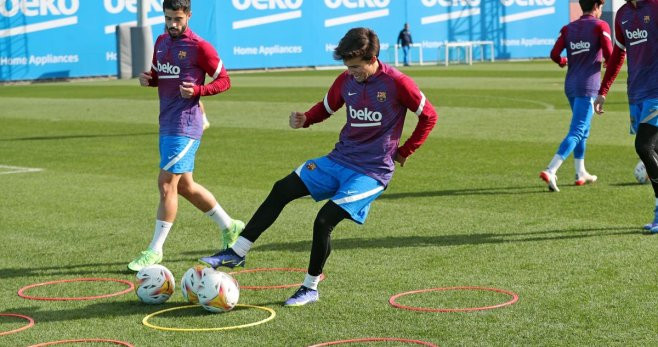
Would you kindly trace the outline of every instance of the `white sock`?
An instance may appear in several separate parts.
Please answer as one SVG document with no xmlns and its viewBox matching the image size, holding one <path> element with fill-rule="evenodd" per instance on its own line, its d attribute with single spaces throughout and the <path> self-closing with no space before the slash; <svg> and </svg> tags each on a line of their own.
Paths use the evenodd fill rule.
<svg viewBox="0 0 658 347">
<path fill-rule="evenodd" d="M 164 243 L 173 224 L 169 222 L 158 220 L 156 220 L 154 233 L 153 238 L 149 246 L 149 249 L 157 253 L 163 254 L 163 247 Z"/>
<path fill-rule="evenodd" d="M 585 163 L 584 159 L 574 159 L 574 166 L 576 174 L 582 174 L 586 173 L 585 164 Z"/>
<path fill-rule="evenodd" d="M 317 290 L 318 283 L 320 282 L 320 276 L 313 276 L 307 273 L 304 280 L 303 285 L 304 286 L 311 289 L 316 290 Z"/>
<path fill-rule="evenodd" d="M 551 174 L 555 174 L 563 162 L 563 160 L 561 156 L 556 154 L 551 161 L 548 166 L 547 169 Z"/>
<path fill-rule="evenodd" d="M 222 208 L 218 203 L 213 208 L 204 213 L 209 217 L 216 223 L 217 223 L 222 230 L 227 229 L 231 226 L 233 220 L 229 216 Z"/>
<path fill-rule="evenodd" d="M 236 254 L 244 258 L 250 249 L 253 243 L 247 239 L 241 236 L 240 235 L 233 246 L 231 246 L 231 247 Z"/>
</svg>

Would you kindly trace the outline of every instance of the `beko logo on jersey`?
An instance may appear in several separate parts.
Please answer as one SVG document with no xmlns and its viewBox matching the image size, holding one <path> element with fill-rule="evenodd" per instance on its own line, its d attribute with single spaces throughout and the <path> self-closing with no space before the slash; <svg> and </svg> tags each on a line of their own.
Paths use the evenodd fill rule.
<svg viewBox="0 0 658 347">
<path fill-rule="evenodd" d="M 12 17 L 21 12 L 26 16 L 30 17 L 37 16 L 60 15 L 73 15 L 79 10 L 79 0 L 0 0 L 0 15 L 4 17 Z"/>
<path fill-rule="evenodd" d="M 627 38 L 630 39 L 644 39 L 648 38 L 648 32 L 645 30 L 635 29 L 637 30 L 633 31 L 625 30 Z"/>
<path fill-rule="evenodd" d="M 633 31 L 629 31 L 627 28 L 625 31 L 626 37 L 630 40 L 636 40 L 631 42 L 630 43 L 631 46 L 645 42 L 648 40 L 648 33 L 646 30 L 642 30 L 638 28 L 639 29 L 637 29 Z"/>
<path fill-rule="evenodd" d="M 581 41 L 579 42 L 570 42 L 570 46 L 572 50 L 589 49 L 590 47 L 590 43 L 588 42 Z"/>
<path fill-rule="evenodd" d="M 171 64 L 167 62 L 166 64 L 161 64 L 158 60 L 157 65 L 157 71 L 166 74 L 172 75 L 176 75 L 176 78 L 180 73 L 180 67 Z M 162 78 L 162 76 L 159 77 Z"/>
<path fill-rule="evenodd" d="M 379 112 L 374 112 L 370 111 L 367 107 L 363 110 L 359 109 L 359 110 L 352 108 L 350 104 L 350 106 L 348 106 L 349 114 L 352 119 L 356 119 L 364 121 L 378 122 L 382 120 L 382 114 Z"/>
<path fill-rule="evenodd" d="M 426 7 L 431 7 L 439 5 L 443 7 L 460 6 L 468 6 L 475 7 L 480 6 L 481 0 L 421 0 L 421 3 Z"/>
<path fill-rule="evenodd" d="M 233 7 L 238 10 L 242 11 L 247 10 L 251 8 L 258 10 L 286 9 L 298 9 L 303 5 L 303 0 L 232 0 Z"/>
<path fill-rule="evenodd" d="M 507 7 L 514 5 L 525 7 L 534 6 L 552 6 L 555 4 L 556 0 L 500 0 L 500 2 L 505 6 L 509 6 Z"/>
<path fill-rule="evenodd" d="M 384 8 L 390 5 L 390 0 L 324 0 L 325 4 L 328 8 L 332 9 L 336 9 L 342 6 L 352 9 L 361 8 Z"/>
</svg>

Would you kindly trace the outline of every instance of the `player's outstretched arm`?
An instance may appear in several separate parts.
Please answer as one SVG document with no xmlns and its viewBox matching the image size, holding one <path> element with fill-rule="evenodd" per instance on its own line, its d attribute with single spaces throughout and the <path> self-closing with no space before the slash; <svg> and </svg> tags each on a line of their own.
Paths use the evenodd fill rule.
<svg viewBox="0 0 658 347">
<path fill-rule="evenodd" d="M 291 112 L 289 119 L 289 124 L 291 128 L 296 129 L 303 127 L 306 121 L 306 117 L 304 113 L 300 112 Z"/>
</svg>

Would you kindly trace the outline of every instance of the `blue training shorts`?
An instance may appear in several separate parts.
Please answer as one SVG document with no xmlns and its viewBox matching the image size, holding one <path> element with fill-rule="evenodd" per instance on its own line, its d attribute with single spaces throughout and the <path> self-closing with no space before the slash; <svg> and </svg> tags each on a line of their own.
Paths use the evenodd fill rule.
<svg viewBox="0 0 658 347">
<path fill-rule="evenodd" d="M 194 171 L 194 166 L 195 156 L 200 144 L 200 140 L 196 140 L 185 136 L 160 136 L 159 142 L 160 158 L 160 169 L 176 174 L 180 174 Z"/>
<path fill-rule="evenodd" d="M 325 156 L 309 160 L 297 168 L 295 172 L 302 180 L 315 201 L 319 201 L 329 199 L 348 212 L 353 220 L 359 224 L 363 224 L 367 217 L 371 202 L 375 200 L 385 189 L 384 185 L 373 178 L 345 167 L 333 161 Z"/>
<path fill-rule="evenodd" d="M 638 103 L 629 105 L 630 111 L 630 134 L 636 134 L 640 123 L 646 123 L 658 127 L 658 99 L 648 99 Z"/>
</svg>

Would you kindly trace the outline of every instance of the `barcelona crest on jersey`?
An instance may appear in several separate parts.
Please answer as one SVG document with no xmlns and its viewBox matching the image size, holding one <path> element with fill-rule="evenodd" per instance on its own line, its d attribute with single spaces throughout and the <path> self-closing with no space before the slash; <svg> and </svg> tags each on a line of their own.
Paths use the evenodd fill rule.
<svg viewBox="0 0 658 347">
<path fill-rule="evenodd" d="M 179 59 L 181 60 L 186 58 L 187 54 L 187 52 L 185 51 L 179 51 L 178 56 Z"/>
<path fill-rule="evenodd" d="M 381 91 L 377 92 L 377 99 L 379 102 L 383 102 L 386 101 L 387 95 L 386 91 Z"/>
</svg>

